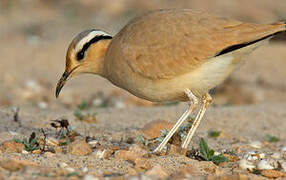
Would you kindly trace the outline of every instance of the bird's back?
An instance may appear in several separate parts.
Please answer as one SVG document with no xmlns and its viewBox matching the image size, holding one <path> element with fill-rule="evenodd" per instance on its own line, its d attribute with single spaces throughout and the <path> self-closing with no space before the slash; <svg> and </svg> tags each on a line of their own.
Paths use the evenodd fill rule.
<svg viewBox="0 0 286 180">
<path fill-rule="evenodd" d="M 250 42 L 286 28 L 281 26 L 253 24 L 243 23 L 239 21 L 213 16 L 206 13 L 184 9 L 171 9 L 169 10 L 162 10 L 151 12 L 136 18 L 130 22 L 115 36 L 113 41 L 110 46 L 116 46 L 121 48 L 116 51 L 120 51 L 122 63 L 127 63 L 134 72 L 148 78 L 157 79 L 155 78 L 164 79 L 171 78 L 191 71 L 205 62 L 210 58 L 218 54 L 223 50 L 230 46 L 243 43 Z M 119 56 L 115 57 L 118 61 Z"/>
</svg>

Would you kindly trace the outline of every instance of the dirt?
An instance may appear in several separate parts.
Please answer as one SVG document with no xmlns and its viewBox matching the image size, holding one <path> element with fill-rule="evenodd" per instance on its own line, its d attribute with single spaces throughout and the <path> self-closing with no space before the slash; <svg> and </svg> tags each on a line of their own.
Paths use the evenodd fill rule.
<svg viewBox="0 0 286 180">
<path fill-rule="evenodd" d="M 230 178 L 249 179 L 285 178 L 286 168 L 286 80 L 286 54 L 285 33 L 277 37 L 268 45 L 255 50 L 247 59 L 245 64 L 234 72 L 223 84 L 213 90 L 214 103 L 208 110 L 187 151 L 180 151 L 180 137 L 175 138 L 164 152 L 158 155 L 148 153 L 160 142 L 151 134 L 160 132 L 153 128 L 149 133 L 145 125 L 160 122 L 160 129 L 167 128 L 178 119 L 187 107 L 187 104 L 177 102 L 158 104 L 139 99 L 116 87 L 103 78 L 92 75 L 83 75 L 70 80 L 64 88 L 59 99 L 54 96 L 56 83 L 64 70 L 66 49 L 72 38 L 79 32 L 88 28 L 97 28 L 115 34 L 132 18 L 146 11 L 161 8 L 190 8 L 204 10 L 214 14 L 250 22 L 269 23 L 286 19 L 286 5 L 284 0 L 269 1 L 265 0 L 241 1 L 242 0 L 227 1 L 223 0 L 215 1 L 184 0 L 180 1 L 133 1 L 129 0 L 107 1 L 71 1 L 67 0 L 46 2 L 37 0 L 26 1 L 22 0 L 15 1 L 3 0 L 0 4 L 0 104 L 0 179 L 94 179 L 98 178 L 123 179 L 133 178 L 138 179 L 181 179 L 185 178 L 200 179 Z M 201 138 L 205 139 L 209 147 L 217 154 L 221 154 L 228 158 L 229 162 L 216 163 L 202 159 L 199 146 Z M 62 119 L 68 120 L 69 125 L 60 125 Z M 29 147 L 23 146 L 25 138 Z M 214 138 L 209 132 L 217 132 Z M 145 132 L 152 138 L 143 137 Z M 30 137 L 34 131 L 36 138 Z"/>
</svg>

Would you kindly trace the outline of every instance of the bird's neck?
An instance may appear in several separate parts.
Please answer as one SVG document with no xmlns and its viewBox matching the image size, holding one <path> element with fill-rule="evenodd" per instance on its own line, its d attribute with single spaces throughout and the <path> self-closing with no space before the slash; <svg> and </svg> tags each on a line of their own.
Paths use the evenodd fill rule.
<svg viewBox="0 0 286 180">
<path fill-rule="evenodd" d="M 98 45 L 97 43 L 96 48 L 92 48 L 90 53 L 92 61 L 89 66 L 91 69 L 90 68 L 90 73 L 97 74 L 102 76 L 105 77 L 105 70 L 104 66 L 105 56 L 108 46 L 111 41 L 112 40 L 103 40 L 105 41 L 101 41 Z"/>
</svg>

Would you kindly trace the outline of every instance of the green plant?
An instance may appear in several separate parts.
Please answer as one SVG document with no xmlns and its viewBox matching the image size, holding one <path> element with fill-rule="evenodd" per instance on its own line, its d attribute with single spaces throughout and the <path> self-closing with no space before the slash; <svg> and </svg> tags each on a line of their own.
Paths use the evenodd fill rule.
<svg viewBox="0 0 286 180">
<path fill-rule="evenodd" d="M 191 122 L 187 122 L 185 125 L 181 126 L 178 132 L 178 136 L 180 137 L 181 141 L 184 141 L 188 133 L 188 132 L 192 126 Z"/>
<path fill-rule="evenodd" d="M 83 120 L 84 118 L 84 114 L 78 109 L 76 109 L 73 114 L 74 114 L 74 116 L 80 120 Z"/>
<path fill-rule="evenodd" d="M 29 140 L 26 138 L 25 138 L 22 140 L 18 138 L 14 139 L 13 140 L 18 143 L 24 144 L 24 147 L 26 151 L 31 152 L 35 150 L 41 149 L 40 148 L 40 146 L 38 142 L 39 138 L 37 137 L 36 136 L 35 132 L 33 132 L 30 136 Z"/>
<path fill-rule="evenodd" d="M 162 130 L 161 128 L 160 135 L 160 136 L 156 138 L 156 141 L 162 142 L 165 137 L 167 136 L 168 132 L 167 128 L 163 128 Z"/>
<path fill-rule="evenodd" d="M 139 134 L 137 138 L 138 138 L 139 142 L 146 146 L 150 145 L 149 144 L 149 140 L 143 137 L 143 135 Z"/>
<path fill-rule="evenodd" d="M 280 139 L 278 137 L 267 134 L 266 137 L 267 141 L 273 143 L 280 141 Z"/>
<path fill-rule="evenodd" d="M 217 155 L 214 155 L 214 150 L 209 148 L 207 143 L 206 142 L 202 137 L 199 144 L 200 148 L 200 157 L 207 161 L 211 161 L 217 164 L 223 162 L 228 162 L 228 158 L 227 158 L 221 154 Z"/>
<path fill-rule="evenodd" d="M 208 135 L 210 136 L 208 137 L 216 138 L 220 136 L 221 132 L 222 131 L 218 131 L 212 130 L 213 131 L 209 131 Z"/>
<path fill-rule="evenodd" d="M 90 108 L 90 104 L 89 104 L 85 101 L 84 100 L 79 104 L 77 105 L 77 109 L 82 110 L 86 110 Z"/>
</svg>

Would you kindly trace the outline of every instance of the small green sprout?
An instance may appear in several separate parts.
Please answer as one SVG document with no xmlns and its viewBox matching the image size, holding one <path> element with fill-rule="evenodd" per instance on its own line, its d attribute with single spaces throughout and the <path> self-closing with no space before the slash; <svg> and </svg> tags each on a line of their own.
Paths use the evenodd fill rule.
<svg viewBox="0 0 286 180">
<path fill-rule="evenodd" d="M 162 142 L 165 137 L 167 136 L 168 132 L 167 128 L 163 128 L 162 130 L 161 128 L 160 135 L 160 136 L 156 138 L 156 141 L 161 142 Z"/>
<path fill-rule="evenodd" d="M 149 140 L 143 137 L 143 135 L 139 134 L 141 135 L 137 135 L 139 136 L 137 137 L 140 143 L 141 143 L 145 146 L 148 146 L 149 144 Z"/>
<path fill-rule="evenodd" d="M 82 113 L 80 109 L 76 109 L 74 112 L 74 116 L 80 120 L 83 120 L 85 115 Z"/>
<path fill-rule="evenodd" d="M 178 132 L 178 136 L 180 137 L 181 141 L 184 141 L 186 137 L 188 132 L 190 129 L 192 125 L 190 122 L 187 122 L 185 125 L 181 126 Z"/>
<path fill-rule="evenodd" d="M 79 173 L 77 172 L 71 172 L 67 174 L 67 177 L 78 176 L 79 176 Z"/>
<path fill-rule="evenodd" d="M 280 141 L 280 139 L 278 137 L 267 134 L 266 137 L 267 141 L 273 143 Z"/>
<path fill-rule="evenodd" d="M 38 142 L 39 138 L 37 137 L 36 136 L 35 132 L 33 132 L 30 136 L 29 140 L 26 138 L 25 138 L 22 140 L 18 138 L 14 139 L 13 140 L 17 143 L 25 144 L 24 145 L 24 147 L 26 151 L 31 152 L 35 150 L 41 149 L 40 148 L 40 146 Z"/>
<path fill-rule="evenodd" d="M 216 164 L 223 162 L 228 162 L 228 159 L 224 156 L 222 154 L 218 155 L 214 155 L 214 150 L 209 148 L 206 142 L 202 137 L 199 144 L 200 148 L 200 157 L 207 161 L 211 161 L 215 163 Z"/>
<path fill-rule="evenodd" d="M 86 101 L 82 101 L 81 103 L 77 105 L 77 109 L 82 110 L 86 110 L 90 108 L 90 106 Z"/>
<path fill-rule="evenodd" d="M 208 132 L 209 137 L 216 138 L 220 136 L 221 132 L 222 131 L 209 131 L 209 134 Z"/>
</svg>

